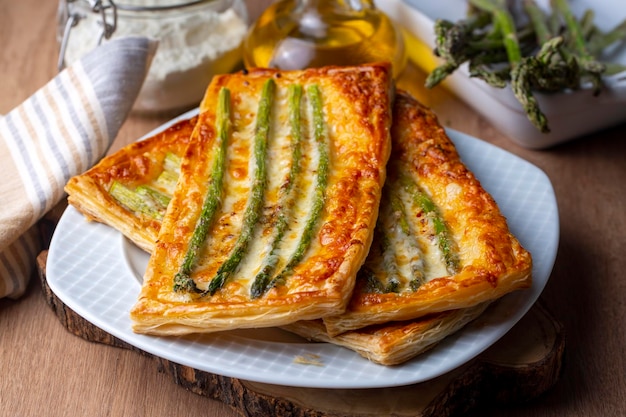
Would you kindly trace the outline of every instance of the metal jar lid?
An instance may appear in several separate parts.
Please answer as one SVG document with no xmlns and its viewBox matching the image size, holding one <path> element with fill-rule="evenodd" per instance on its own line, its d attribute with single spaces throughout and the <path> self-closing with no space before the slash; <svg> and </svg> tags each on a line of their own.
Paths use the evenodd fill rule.
<svg viewBox="0 0 626 417">
<path fill-rule="evenodd" d="M 214 1 L 215 0 L 191 0 L 182 2 L 159 5 L 141 6 L 114 2 L 111 0 L 66 0 L 63 2 L 67 4 L 81 2 L 86 4 L 93 13 L 99 15 L 102 30 L 98 38 L 98 45 L 105 39 L 109 39 L 113 34 L 117 27 L 118 10 L 133 12 L 154 12 L 171 10 L 184 8 Z M 70 7 L 65 7 L 60 9 L 61 17 L 65 22 L 61 39 L 57 67 L 60 72 L 64 67 L 64 62 L 66 51 L 71 29 L 76 26 L 83 17 L 78 11 L 72 11 Z"/>
</svg>

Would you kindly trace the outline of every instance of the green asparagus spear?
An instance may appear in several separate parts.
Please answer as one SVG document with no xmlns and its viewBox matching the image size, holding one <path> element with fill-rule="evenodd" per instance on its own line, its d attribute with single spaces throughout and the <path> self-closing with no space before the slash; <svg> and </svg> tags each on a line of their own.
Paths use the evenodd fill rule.
<svg viewBox="0 0 626 417">
<path fill-rule="evenodd" d="M 227 88 L 222 88 L 219 93 L 217 110 L 216 114 L 217 146 L 216 152 L 211 170 L 208 189 L 205 198 L 200 216 L 191 238 L 187 252 L 179 269 L 174 278 L 174 291 L 180 291 L 184 290 L 198 292 L 202 292 L 197 287 L 191 276 L 192 272 L 196 265 L 201 247 L 204 243 L 209 229 L 216 211 L 221 202 L 227 145 L 231 127 L 230 92 Z"/>
<path fill-rule="evenodd" d="M 584 12 L 584 13 L 579 22 L 582 37 L 586 40 L 590 38 L 594 33 L 597 29 L 594 23 L 595 14 L 593 10 L 589 9 Z"/>
<path fill-rule="evenodd" d="M 534 90 L 549 91 L 558 91 L 569 88 L 573 89 L 578 88 L 580 77 L 579 65 L 575 59 L 565 59 L 567 55 L 559 48 L 564 40 L 560 37 L 556 37 L 546 41 L 535 56 L 524 57 L 520 63 L 511 70 L 511 89 L 526 112 L 529 120 L 542 132 L 546 133 L 550 131 L 547 118 L 541 110 L 537 101 L 532 92 Z"/>
<path fill-rule="evenodd" d="M 505 88 L 510 77 L 510 69 L 508 66 L 498 70 L 493 70 L 486 65 L 472 61 L 469 64 L 469 72 L 471 77 L 482 79 L 484 81 L 488 84 L 496 88 Z"/>
<path fill-rule="evenodd" d="M 141 185 L 136 188 L 135 192 L 141 196 L 143 196 L 153 201 L 160 210 L 164 210 L 168 205 L 171 199 L 171 196 L 165 194 L 152 188 L 145 185 Z"/>
<path fill-rule="evenodd" d="M 428 88 L 432 88 L 440 83 L 448 76 L 458 69 L 460 65 L 455 62 L 445 62 L 445 63 L 436 67 L 428 76 L 425 82 L 425 86 Z"/>
<path fill-rule="evenodd" d="M 386 292 L 384 287 L 382 283 L 371 269 L 366 266 L 362 266 L 358 273 L 358 280 L 365 280 L 364 292 L 369 293 L 376 293 L 381 294 Z"/>
<path fill-rule="evenodd" d="M 558 36 L 561 32 L 562 27 L 561 24 L 560 14 L 555 10 L 551 10 L 547 17 L 547 21 L 548 29 L 552 35 L 553 36 Z"/>
<path fill-rule="evenodd" d="M 162 187 L 166 189 L 170 192 L 173 193 L 180 174 L 174 173 L 176 172 L 164 170 L 157 178 L 156 182 Z"/>
<path fill-rule="evenodd" d="M 551 39 L 545 42 L 535 56 L 535 60 L 538 64 L 537 70 L 531 79 L 532 84 L 531 88 L 541 91 L 550 92 L 560 91 L 566 89 L 575 89 L 579 88 L 582 75 L 580 67 L 577 60 L 562 46 L 564 42 L 563 38 L 559 36 Z"/>
<path fill-rule="evenodd" d="M 523 5 L 524 9 L 530 20 L 534 28 L 536 38 L 538 44 L 542 44 L 555 37 L 549 27 L 548 21 L 545 15 L 538 6 L 534 0 L 524 0 Z"/>
<path fill-rule="evenodd" d="M 163 169 L 166 171 L 170 171 L 174 172 L 178 174 L 180 173 L 180 168 L 182 161 L 181 157 L 171 152 L 167 152 L 164 158 L 163 165 Z"/>
<path fill-rule="evenodd" d="M 404 238 L 400 245 L 405 245 L 410 255 L 409 263 L 410 273 L 410 288 L 414 291 L 425 282 L 424 263 L 421 249 L 413 231 L 412 230 L 404 207 L 404 203 L 399 196 L 394 195 L 390 197 L 391 199 L 391 207 L 393 211 L 394 217 L 401 229 Z"/>
<path fill-rule="evenodd" d="M 626 19 L 612 29 L 606 32 L 602 32 L 599 28 L 595 27 L 594 28 L 589 36 L 584 37 L 588 39 L 587 48 L 591 55 L 599 57 L 608 48 L 618 48 L 623 47 L 626 43 Z M 609 76 L 626 71 L 626 65 L 616 62 L 603 62 L 605 69 L 604 75 Z"/>
<path fill-rule="evenodd" d="M 587 49 L 586 43 L 582 32 L 580 24 L 572 12 L 566 0 L 551 0 L 552 5 L 562 14 L 569 32 L 571 34 L 577 59 L 580 67 L 590 75 L 594 89 L 595 94 L 599 94 L 603 86 L 602 75 L 606 69 L 605 65 L 598 61 L 591 55 Z"/>
<path fill-rule="evenodd" d="M 488 12 L 492 14 L 494 23 L 500 32 L 511 69 L 511 84 L 513 93 L 524 108 L 530 119 L 541 131 L 546 132 L 549 130 L 545 116 L 541 111 L 530 87 L 531 85 L 528 78 L 530 69 L 534 67 L 529 64 L 530 59 L 522 60 L 521 48 L 517 36 L 517 32 L 513 18 L 506 5 L 506 0 L 470 0 L 475 7 Z"/>
<path fill-rule="evenodd" d="M 112 183 L 112 184 L 109 190 L 110 195 L 118 201 L 122 205 L 132 211 L 140 213 L 155 219 L 160 220 L 163 218 L 163 213 L 167 204 L 161 205 L 158 200 L 153 199 L 146 191 L 142 192 L 140 188 L 133 190 L 116 181 Z M 153 192 L 158 193 L 154 189 Z"/>
<path fill-rule="evenodd" d="M 597 29 L 590 38 L 588 44 L 588 49 L 590 53 L 596 56 L 601 54 L 603 50 L 618 42 L 626 43 L 626 19 L 606 33 L 602 33 Z"/>
<path fill-rule="evenodd" d="M 325 202 L 325 193 L 327 185 L 330 161 L 323 110 L 322 98 L 320 89 L 318 85 L 312 85 L 307 88 L 307 94 L 311 102 L 313 117 L 314 135 L 318 150 L 318 163 L 315 186 L 311 210 L 305 224 L 303 232 L 297 245 L 282 271 L 273 279 L 269 285 L 271 287 L 283 284 L 288 275 L 292 273 L 294 267 L 301 261 L 313 238 L 314 233 Z"/>
<path fill-rule="evenodd" d="M 532 93 L 529 80 L 529 74 L 531 70 L 530 59 L 526 65 L 519 65 L 512 69 L 511 74 L 511 86 L 513 93 L 526 112 L 529 119 L 540 131 L 546 133 L 550 131 L 547 119 L 544 113 L 542 112 L 536 99 Z"/>
<path fill-rule="evenodd" d="M 386 285 L 382 281 L 380 286 L 383 293 L 394 292 L 398 290 L 400 284 L 398 278 L 399 273 L 395 250 L 388 233 L 384 226 L 380 223 L 377 223 L 376 230 L 379 240 L 381 248 L 380 248 L 382 256 L 382 266 L 385 273 Z"/>
<path fill-rule="evenodd" d="M 434 232 L 446 266 L 446 268 L 449 274 L 455 274 L 458 270 L 460 266 L 460 261 L 456 249 L 445 222 L 434 203 L 426 193 L 414 182 L 409 178 L 404 178 L 402 182 L 405 189 L 412 197 L 413 201 L 426 216 L 432 221 Z"/>
<path fill-rule="evenodd" d="M 158 175 L 156 182 L 162 187 L 169 191 L 167 192 L 173 193 L 180 174 L 180 167 L 182 160 L 179 156 L 172 153 L 167 153 L 164 159 L 163 164 L 163 170 L 159 176 Z"/>
<path fill-rule="evenodd" d="M 558 55 L 558 50 L 561 40 L 557 38 L 546 40 L 539 52 L 536 56 L 530 56 L 522 57 L 521 48 L 514 35 L 515 27 L 511 13 L 507 10 L 504 0 L 497 0 L 499 4 L 494 16 L 501 24 L 502 35 L 508 39 L 507 46 L 507 52 L 511 68 L 511 85 L 513 93 L 526 112 L 529 120 L 542 132 L 547 134 L 550 130 L 546 116 L 541 110 L 533 92 L 538 87 L 547 91 L 555 91 L 571 86 L 569 83 L 572 78 L 572 70 L 575 81 L 578 77 L 578 67 L 569 63 L 563 64 L 554 64 L 551 58 Z M 471 0 L 475 2 L 489 1 L 491 0 Z M 568 82 L 567 86 L 562 84 Z"/>
<path fill-rule="evenodd" d="M 471 33 L 485 26 L 488 22 L 488 14 L 482 13 L 478 13 L 471 16 L 455 25 L 448 21 L 440 19 L 436 21 L 434 26 L 436 43 L 435 54 L 445 60 L 444 63 L 436 68 L 427 78 L 425 84 L 427 88 L 431 88 L 435 86 L 452 73 L 463 63 L 482 52 L 481 45 L 474 45 L 474 47 L 470 47 L 471 42 L 475 40 Z"/>
<path fill-rule="evenodd" d="M 244 212 L 242 229 L 234 247 L 225 262 L 221 265 L 216 274 L 209 284 L 207 292 L 212 295 L 222 287 L 230 276 L 234 273 L 241 261 L 253 236 L 255 227 L 261 214 L 266 186 L 266 152 L 269 138 L 271 110 L 275 88 L 275 81 L 270 78 L 265 82 L 259 104 L 254 142 L 254 155 L 255 169 L 249 198 Z"/>
<path fill-rule="evenodd" d="M 521 61 L 522 56 L 517 34 L 515 23 L 512 16 L 507 7 L 505 0 L 470 0 L 471 4 L 480 9 L 488 12 L 492 14 L 494 23 L 500 32 L 505 50 L 506 50 L 509 62 L 513 64 Z"/>
<path fill-rule="evenodd" d="M 251 286 L 251 298 L 258 298 L 267 290 L 270 279 L 274 273 L 279 259 L 276 253 L 284 235 L 288 222 L 288 211 L 291 207 L 293 200 L 291 193 L 294 183 L 300 172 L 302 131 L 301 114 L 302 85 L 291 85 L 289 89 L 289 115 L 291 134 L 291 168 L 283 186 L 279 192 L 278 205 L 279 209 L 278 218 L 275 228 L 270 251 L 263 263 L 260 271 L 255 277 Z"/>
</svg>

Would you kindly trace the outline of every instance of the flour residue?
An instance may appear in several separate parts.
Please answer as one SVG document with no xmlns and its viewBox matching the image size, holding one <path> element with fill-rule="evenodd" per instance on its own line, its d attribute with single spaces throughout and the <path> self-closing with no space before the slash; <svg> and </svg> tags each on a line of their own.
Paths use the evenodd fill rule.
<svg viewBox="0 0 626 417">
<path fill-rule="evenodd" d="M 159 39 L 159 46 L 139 97 L 135 105 L 135 110 L 146 111 L 156 111 L 176 109 L 197 105 L 213 75 L 231 71 L 241 60 L 240 46 L 247 31 L 245 8 L 238 10 L 232 7 L 220 12 L 214 10 L 209 2 L 200 5 L 167 11 L 133 12 L 118 10 L 118 18 L 117 27 L 111 39 L 132 35 L 142 35 Z M 65 58 L 68 64 L 81 57 L 96 46 L 102 30 L 101 16 L 86 9 L 77 25 L 71 30 Z M 137 6 L 148 6 L 158 4 L 153 0 L 136 0 L 131 3 Z"/>
</svg>

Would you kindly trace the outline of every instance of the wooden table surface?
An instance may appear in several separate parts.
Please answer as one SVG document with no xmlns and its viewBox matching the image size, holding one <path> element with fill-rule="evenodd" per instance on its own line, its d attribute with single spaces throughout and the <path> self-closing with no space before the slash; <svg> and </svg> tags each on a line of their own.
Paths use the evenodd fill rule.
<svg viewBox="0 0 626 417">
<path fill-rule="evenodd" d="M 565 326 L 567 339 L 564 371 L 557 385 L 541 397 L 527 404 L 507 409 L 480 411 L 481 416 L 626 416 L 626 125 L 615 127 L 548 150 L 534 151 L 517 146 L 459 100 L 442 89 L 426 93 L 421 86 L 425 76 L 410 66 L 401 83 L 437 112 L 444 124 L 497 145 L 539 166 L 552 180 L 559 206 L 561 236 L 559 251 L 552 275 L 542 296 L 543 302 Z M 153 360 L 131 351 L 88 342 L 66 331 L 44 300 L 39 283 L 33 279 L 25 296 L 18 300 L 0 299 L 0 416 L 53 416 L 72 415 L 107 416 L 234 416 L 238 414 L 223 404 L 183 390 L 157 369 Z M 10 111 L 56 74 L 56 1 L 0 1 L 0 114 Z M 115 150 L 166 121 L 167 116 L 148 117 L 130 116 L 114 144 Z"/>
</svg>

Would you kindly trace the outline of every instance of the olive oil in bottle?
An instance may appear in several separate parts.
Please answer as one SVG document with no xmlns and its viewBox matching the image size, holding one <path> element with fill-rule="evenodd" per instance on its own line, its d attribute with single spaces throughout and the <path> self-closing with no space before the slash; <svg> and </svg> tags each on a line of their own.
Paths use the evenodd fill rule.
<svg viewBox="0 0 626 417">
<path fill-rule="evenodd" d="M 401 31 L 394 24 L 385 14 L 375 8 L 371 0 L 282 0 L 269 7 L 260 17 L 250 30 L 244 42 L 243 49 L 245 67 L 269 67 L 287 70 L 328 65 L 350 65 L 386 61 L 392 63 L 394 76 L 398 77 L 406 63 L 406 55 Z"/>
</svg>

